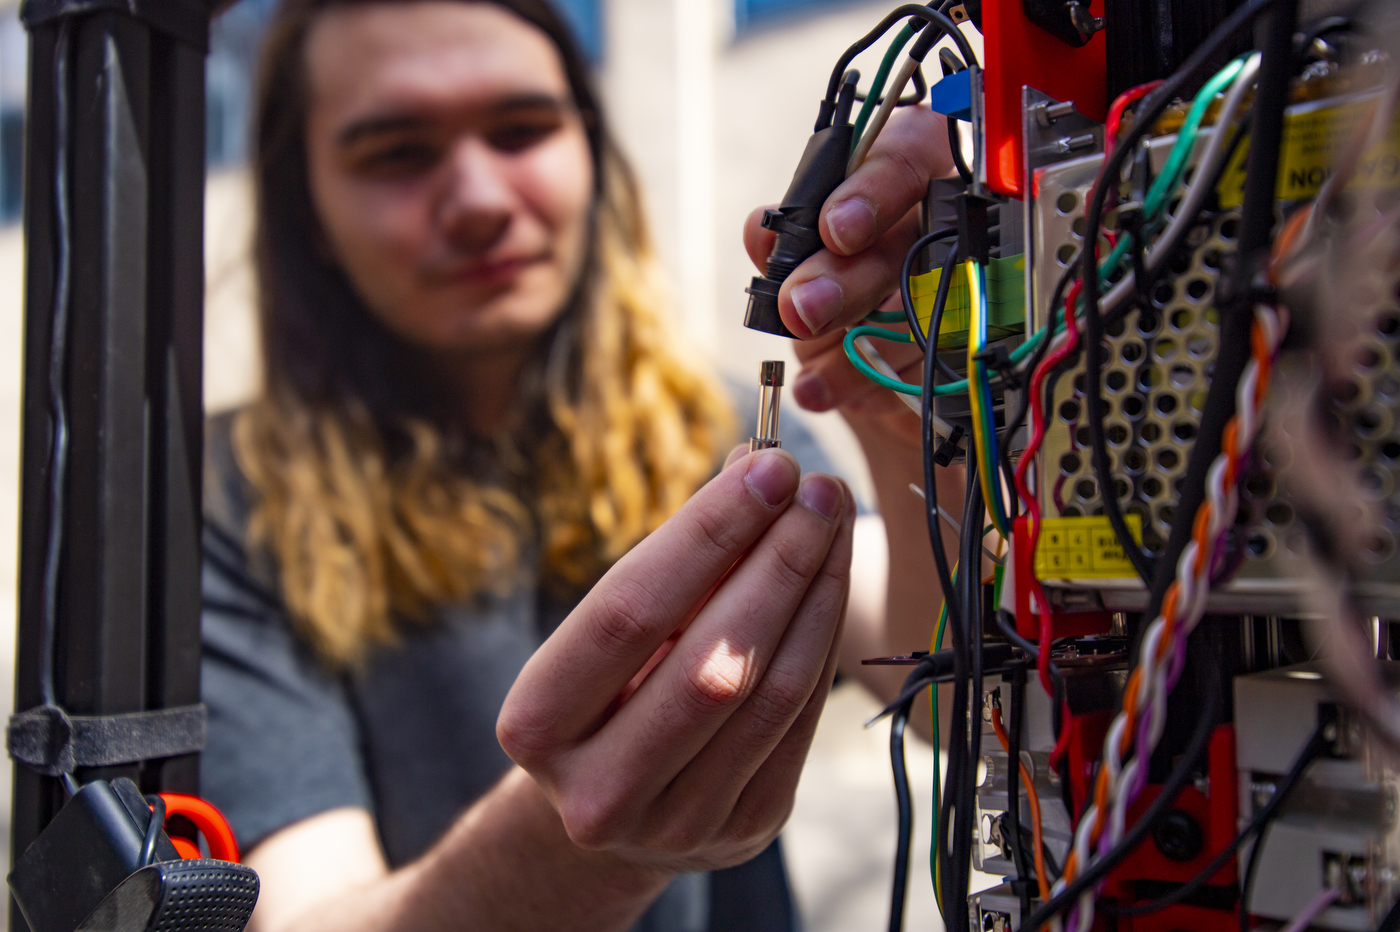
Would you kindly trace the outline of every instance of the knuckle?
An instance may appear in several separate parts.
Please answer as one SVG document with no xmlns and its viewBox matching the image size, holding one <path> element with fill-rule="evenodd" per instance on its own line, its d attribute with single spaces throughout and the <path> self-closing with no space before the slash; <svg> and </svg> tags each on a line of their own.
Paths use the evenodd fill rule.
<svg viewBox="0 0 1400 932">
<path fill-rule="evenodd" d="M 616 804 L 595 793 L 584 791 L 574 791 L 561 798 L 557 807 L 567 835 L 574 844 L 586 850 L 598 850 L 614 846 L 620 841 L 620 819 Z"/>
<path fill-rule="evenodd" d="M 732 707 L 742 701 L 749 690 L 749 671 L 746 659 L 723 645 L 713 645 L 705 649 L 697 649 L 689 652 L 683 663 L 684 679 L 686 694 L 695 708 L 703 714 Z"/>
<path fill-rule="evenodd" d="M 750 713 L 754 719 L 768 731 L 770 737 L 775 733 L 783 733 L 789 728 L 810 697 L 810 685 L 804 678 L 776 668 L 770 668 L 766 677 L 755 689 L 749 701 Z"/>
<path fill-rule="evenodd" d="M 656 833 L 652 843 L 656 850 L 672 856 L 684 856 L 693 854 L 704 849 L 710 839 L 710 829 L 695 819 L 682 817 L 672 819 Z"/>
<path fill-rule="evenodd" d="M 765 561 L 765 572 L 774 591 L 805 590 L 812 581 L 816 567 L 812 566 L 812 556 L 808 551 L 809 545 L 794 540 L 778 542 L 773 548 L 770 558 Z"/>
<path fill-rule="evenodd" d="M 631 580 L 617 580 L 612 584 L 601 588 L 598 605 L 590 629 L 598 647 L 610 657 L 621 659 L 631 655 L 639 644 L 645 643 L 652 634 L 646 607 L 656 602 L 641 584 Z"/>
<path fill-rule="evenodd" d="M 550 758 L 553 751 L 559 747 L 560 741 L 557 732 L 544 717 L 520 710 L 518 706 L 506 706 L 497 720 L 497 739 L 505 753 L 516 763 L 528 770 L 539 770 Z"/>
<path fill-rule="evenodd" d="M 723 554 L 736 553 L 740 548 L 740 542 L 736 532 L 733 512 L 725 512 L 704 502 L 695 502 L 695 506 L 689 515 L 690 536 L 696 547 Z"/>
</svg>

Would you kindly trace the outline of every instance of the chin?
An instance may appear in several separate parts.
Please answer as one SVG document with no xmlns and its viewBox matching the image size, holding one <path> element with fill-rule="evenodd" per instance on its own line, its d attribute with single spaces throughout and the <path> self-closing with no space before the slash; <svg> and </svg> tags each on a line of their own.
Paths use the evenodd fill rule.
<svg viewBox="0 0 1400 932">
<path fill-rule="evenodd" d="M 532 342 L 546 332 L 563 311 L 563 299 L 556 296 L 532 295 L 511 295 L 465 310 L 459 303 L 431 315 L 413 340 L 427 349 L 443 352 L 484 352 L 508 348 L 518 348 L 520 344 Z"/>
</svg>

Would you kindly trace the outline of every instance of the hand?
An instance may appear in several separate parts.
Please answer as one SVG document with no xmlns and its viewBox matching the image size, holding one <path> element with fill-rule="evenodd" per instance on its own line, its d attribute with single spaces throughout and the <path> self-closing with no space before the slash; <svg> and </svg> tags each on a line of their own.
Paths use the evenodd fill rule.
<svg viewBox="0 0 1400 932">
<path fill-rule="evenodd" d="M 630 863 L 667 871 L 712 869 L 744 862 L 773 839 L 790 812 L 795 786 L 835 669 L 835 650 L 847 595 L 854 502 L 841 481 L 815 473 L 802 478 L 791 454 L 773 450 L 739 456 L 664 525 L 617 563 L 526 665 L 508 696 L 498 722 L 498 736 L 505 751 L 536 779 L 554 805 L 570 838 L 581 848 L 614 852 Z M 638 685 L 638 675 L 664 651 Z"/>
<path fill-rule="evenodd" d="M 803 340 L 796 349 L 804 365 L 791 390 L 793 398 L 807 410 L 822 411 L 839 408 L 849 417 L 888 422 L 909 439 L 917 438 L 917 422 L 900 412 L 907 410 L 899 400 L 861 375 L 846 359 L 840 342 L 846 327 L 857 323 L 874 309 L 899 310 L 898 275 L 905 255 L 919 233 L 919 210 L 929 181 L 952 171 L 944 118 L 920 106 L 896 109 L 862 166 L 839 186 L 823 206 L 819 223 L 825 248 L 808 258 L 785 282 L 779 294 L 779 308 L 786 325 Z M 916 346 L 879 341 L 876 346 L 905 381 L 919 381 L 920 354 Z M 745 243 L 751 258 L 762 269 L 772 246 L 774 234 L 760 227 L 763 207 L 752 212 L 745 225 Z"/>
</svg>

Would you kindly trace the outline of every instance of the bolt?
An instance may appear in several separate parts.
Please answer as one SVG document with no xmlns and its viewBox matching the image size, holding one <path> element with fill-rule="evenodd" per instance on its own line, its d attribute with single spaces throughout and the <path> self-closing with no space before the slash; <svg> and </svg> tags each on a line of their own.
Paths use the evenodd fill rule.
<svg viewBox="0 0 1400 932">
<path fill-rule="evenodd" d="M 1163 818 L 1153 830 L 1153 838 L 1156 845 L 1163 855 L 1172 860 L 1180 862 L 1189 862 L 1199 856 L 1204 846 L 1204 833 L 1198 821 L 1188 813 L 1179 809 L 1174 809 Z"/>
<path fill-rule="evenodd" d="M 1063 154 L 1068 154 L 1072 152 L 1092 147 L 1098 142 L 1095 134 L 1085 134 L 1080 136 L 1068 137 L 1063 137 L 1056 141 L 1056 148 Z"/>
</svg>

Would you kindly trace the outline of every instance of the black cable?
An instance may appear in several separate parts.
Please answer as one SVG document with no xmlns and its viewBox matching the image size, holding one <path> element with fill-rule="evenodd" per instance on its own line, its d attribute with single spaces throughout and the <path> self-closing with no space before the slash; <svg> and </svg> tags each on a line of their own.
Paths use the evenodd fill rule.
<svg viewBox="0 0 1400 932">
<path fill-rule="evenodd" d="M 1058 894 L 1042 905 L 1022 923 L 1016 932 L 1034 932 L 1055 916 L 1072 906 L 1081 894 L 1095 886 L 1126 858 L 1149 836 L 1156 822 L 1172 808 L 1180 792 L 1192 778 L 1193 772 L 1208 748 L 1219 712 L 1221 685 L 1217 673 L 1206 677 L 1207 691 L 1202 715 L 1183 754 L 1152 802 L 1114 848 L 1086 868 Z"/>
<path fill-rule="evenodd" d="M 926 345 L 922 384 L 921 413 L 921 434 L 926 522 L 937 573 L 942 592 L 949 605 L 949 619 L 951 623 L 957 611 L 951 572 L 943 542 L 941 519 L 939 514 L 934 455 L 936 438 L 933 429 L 933 414 L 935 378 L 937 358 L 937 328 L 940 324 L 948 290 L 947 285 L 950 275 L 947 261 L 935 300 L 929 331 L 935 337 Z M 957 255 L 954 247 L 949 256 Z"/>
<path fill-rule="evenodd" d="M 1400 932 L 1400 897 L 1396 901 L 1392 906 L 1383 919 L 1377 929 L 1377 932 Z"/>
<path fill-rule="evenodd" d="M 965 580 L 968 574 L 977 575 L 980 558 L 964 568 L 956 586 L 945 591 L 953 594 L 948 601 L 951 642 L 954 652 L 954 676 L 948 747 L 948 768 L 940 813 L 939 868 L 943 883 L 943 903 L 957 918 L 952 932 L 965 927 L 965 911 L 946 905 L 965 903 L 966 897 L 962 876 L 970 866 L 971 827 L 966 823 L 968 811 L 962 804 L 962 789 L 975 779 L 976 760 L 969 761 L 969 686 L 971 666 L 967 633 L 971 609 L 965 598 Z M 969 456 L 964 514 L 970 512 L 974 495 L 979 495 L 975 459 Z M 966 552 L 966 540 L 972 535 L 965 532 L 960 542 Z M 955 827 L 953 816 L 955 811 L 961 814 L 961 819 Z"/>
<path fill-rule="evenodd" d="M 946 116 L 946 123 L 950 152 L 956 169 L 961 180 L 966 184 L 971 185 L 974 179 L 971 169 L 967 164 L 962 149 L 962 144 L 958 126 L 959 120 L 951 116 Z M 949 48 L 939 48 L 939 58 L 944 77 L 966 69 L 966 65 Z"/>
<path fill-rule="evenodd" d="M 945 271 L 940 283 L 928 332 L 936 336 L 926 344 L 922 383 L 921 414 L 921 430 L 926 522 L 937 574 L 948 610 L 948 621 L 952 634 L 954 680 L 953 713 L 950 729 L 947 787 L 940 809 L 940 837 L 936 839 L 939 875 L 942 883 L 943 901 L 948 903 L 955 887 L 948 843 L 948 814 L 961 756 L 956 750 L 962 741 L 960 734 L 966 723 L 966 660 L 959 635 L 963 618 L 943 542 L 943 529 L 939 513 L 934 455 L 936 438 L 933 429 L 934 388 L 936 384 L 937 335 L 946 302 L 950 272 L 945 261 Z"/>
<path fill-rule="evenodd" d="M 1100 297 L 1096 250 L 1084 250 L 1081 259 L 1082 295 L 1085 307 L 1084 380 L 1088 424 L 1091 438 L 1091 459 L 1106 514 L 1137 574 L 1150 586 L 1159 578 L 1174 571 L 1174 561 L 1160 560 L 1157 569 L 1128 532 L 1111 472 L 1103 430 L 1104 406 L 1100 385 L 1103 362 L 1103 323 L 1099 310 Z M 1138 119 L 1108 156 L 1086 210 L 1087 241 L 1093 241 L 1101 225 L 1106 198 L 1113 187 L 1128 156 L 1136 151 L 1138 142 L 1197 73 L 1210 65 L 1215 56 L 1260 14 L 1282 0 L 1250 0 L 1230 15 L 1169 79 L 1144 100 Z M 1274 171 L 1267 174 L 1270 218 L 1276 166 Z M 1177 513 L 1193 516 L 1196 507 L 1187 508 L 1184 492 Z M 1219 361 L 1211 388 L 1212 395 L 1222 386 Z M 1220 357 L 1226 356 L 1226 324 L 1222 322 Z M 1266 141 L 1261 136 L 1251 141 L 1251 154 Z M 1260 91 L 1270 70 L 1266 63 L 1261 69 Z M 1203 446 L 1204 432 L 1199 432 L 1194 453 Z M 1276 161 L 1278 133 L 1272 134 Z M 1189 521 L 1176 523 L 1190 533 Z M 1256 105 L 1256 112 L 1262 112 L 1263 96 Z M 1235 382 L 1228 382 L 1229 395 L 1233 395 Z M 1243 348 L 1248 353 L 1247 328 Z M 1291 51 L 1291 25 L 1288 38 Z M 1219 434 L 1213 440 L 1218 446 Z"/>
<path fill-rule="evenodd" d="M 907 17 L 915 17 L 940 29 L 957 45 L 963 59 L 972 68 L 978 68 L 978 60 L 964 35 L 946 14 L 922 5 L 904 4 L 892 11 L 869 32 L 846 50 L 838 60 L 831 76 L 817 128 L 823 128 L 822 119 L 829 121 L 831 112 L 834 108 L 841 77 L 855 57 L 875 43 L 895 24 Z"/>
<path fill-rule="evenodd" d="M 1285 780 L 1286 786 L 1276 788 L 1274 796 L 1264 810 L 1255 820 L 1256 839 L 1246 864 L 1241 885 L 1238 909 L 1241 932 L 1250 932 L 1249 900 L 1258 864 L 1258 854 L 1265 844 L 1270 830 L 1282 807 L 1283 803 L 1308 765 L 1322 755 L 1331 743 L 1326 735 L 1331 719 L 1319 715 L 1319 722 L 1311 738 Z"/>
<path fill-rule="evenodd" d="M 1150 592 L 1144 619 L 1155 618 L 1175 575 L 1176 565 L 1190 540 L 1195 515 L 1204 499 L 1207 473 L 1218 454 L 1224 429 L 1233 414 L 1236 389 L 1250 355 L 1251 316 L 1248 292 L 1254 267 L 1266 249 L 1274 222 L 1275 187 L 1292 57 L 1292 38 L 1296 16 L 1296 1 L 1288 0 L 1269 21 L 1253 112 L 1236 266 L 1228 278 L 1223 274 L 1217 287 L 1217 303 L 1221 317 L 1217 356 L 1175 511 L 1182 519 L 1174 521 L 1149 586 Z M 1281 0 L 1252 0 L 1226 22 L 1233 23 L 1246 11 L 1255 14 Z M 1147 122 L 1155 121 L 1157 114 L 1143 114 Z M 1227 286 L 1228 294 L 1219 295 L 1220 286 Z"/>
<path fill-rule="evenodd" d="M 49 706 L 57 706 L 54 678 L 58 588 L 62 552 L 66 473 L 69 438 L 65 393 L 68 321 L 71 273 L 70 210 L 67 178 L 68 160 L 70 17 L 62 17 L 57 30 L 54 64 L 55 151 L 54 158 L 55 240 L 56 261 L 48 372 L 48 392 L 52 430 L 49 470 L 49 516 L 43 578 L 43 607 L 39 679 L 42 702 Z"/>
<path fill-rule="evenodd" d="M 1000 609 L 996 614 L 996 620 L 999 627 L 1010 642 L 1028 654 L 1033 661 L 1038 661 L 1039 647 L 1026 639 L 1016 630 L 1014 618 L 1010 613 Z M 1058 683 L 1061 679 L 1061 675 L 1057 665 L 1051 659 L 1049 666 L 1052 679 Z"/>
<path fill-rule="evenodd" d="M 160 795 L 155 794 L 145 796 L 145 801 L 152 806 L 152 811 L 145 833 L 138 863 L 139 867 L 145 867 L 155 862 L 158 841 L 165 822 L 166 812 L 166 803 Z"/>
<path fill-rule="evenodd" d="M 981 759 L 983 686 L 981 548 L 981 533 L 984 504 L 972 457 L 969 457 L 968 480 L 969 492 L 963 518 L 961 568 L 958 583 L 963 588 L 964 632 L 969 660 L 969 682 L 967 690 L 967 753 L 958 786 L 958 823 L 955 830 L 953 854 L 958 870 L 955 903 L 965 903 L 970 890 L 972 847 L 976 825 L 976 776 L 978 763 Z M 965 928 L 966 912 L 958 909 L 954 930 Z"/>
<path fill-rule="evenodd" d="M 1295 760 L 1289 772 L 1278 785 L 1272 799 L 1230 843 L 1189 880 L 1169 893 L 1149 902 L 1123 906 L 1104 905 L 1104 913 L 1117 916 L 1137 916 L 1150 914 L 1176 905 L 1194 894 L 1207 885 L 1209 880 L 1229 861 L 1246 841 L 1275 817 L 1301 777 L 1307 766 L 1327 748 L 1329 741 L 1326 735 L 1328 722 L 1320 721 L 1309 741 Z"/>
<path fill-rule="evenodd" d="M 955 227 L 930 232 L 920 237 L 908 250 L 902 264 L 900 276 L 900 291 L 903 311 L 915 342 L 921 351 L 926 350 L 927 340 L 919 323 L 913 301 L 910 280 L 913 265 L 919 255 L 931 244 L 958 235 Z M 956 373 L 944 372 L 945 376 L 950 376 L 950 382 L 959 379 Z"/>
<path fill-rule="evenodd" d="M 905 911 L 912 830 L 912 803 L 905 757 L 904 736 L 913 701 L 913 696 L 897 710 L 891 721 L 890 742 L 890 753 L 898 811 L 898 833 L 888 926 L 889 932 L 902 932 Z"/>
<path fill-rule="evenodd" d="M 1008 745 L 1007 752 L 1008 757 L 1007 772 L 1008 785 L 1007 798 L 1007 821 L 1013 845 L 1012 858 L 1018 881 L 1026 881 L 1034 867 L 1027 859 L 1028 853 L 1022 843 L 1022 829 L 1020 817 L 1020 755 L 1025 695 L 1026 669 L 1023 663 L 1013 664 L 1009 678 L 1009 715 L 1006 727 Z M 1022 886 L 1022 915 L 1029 914 L 1029 894 Z"/>
</svg>

